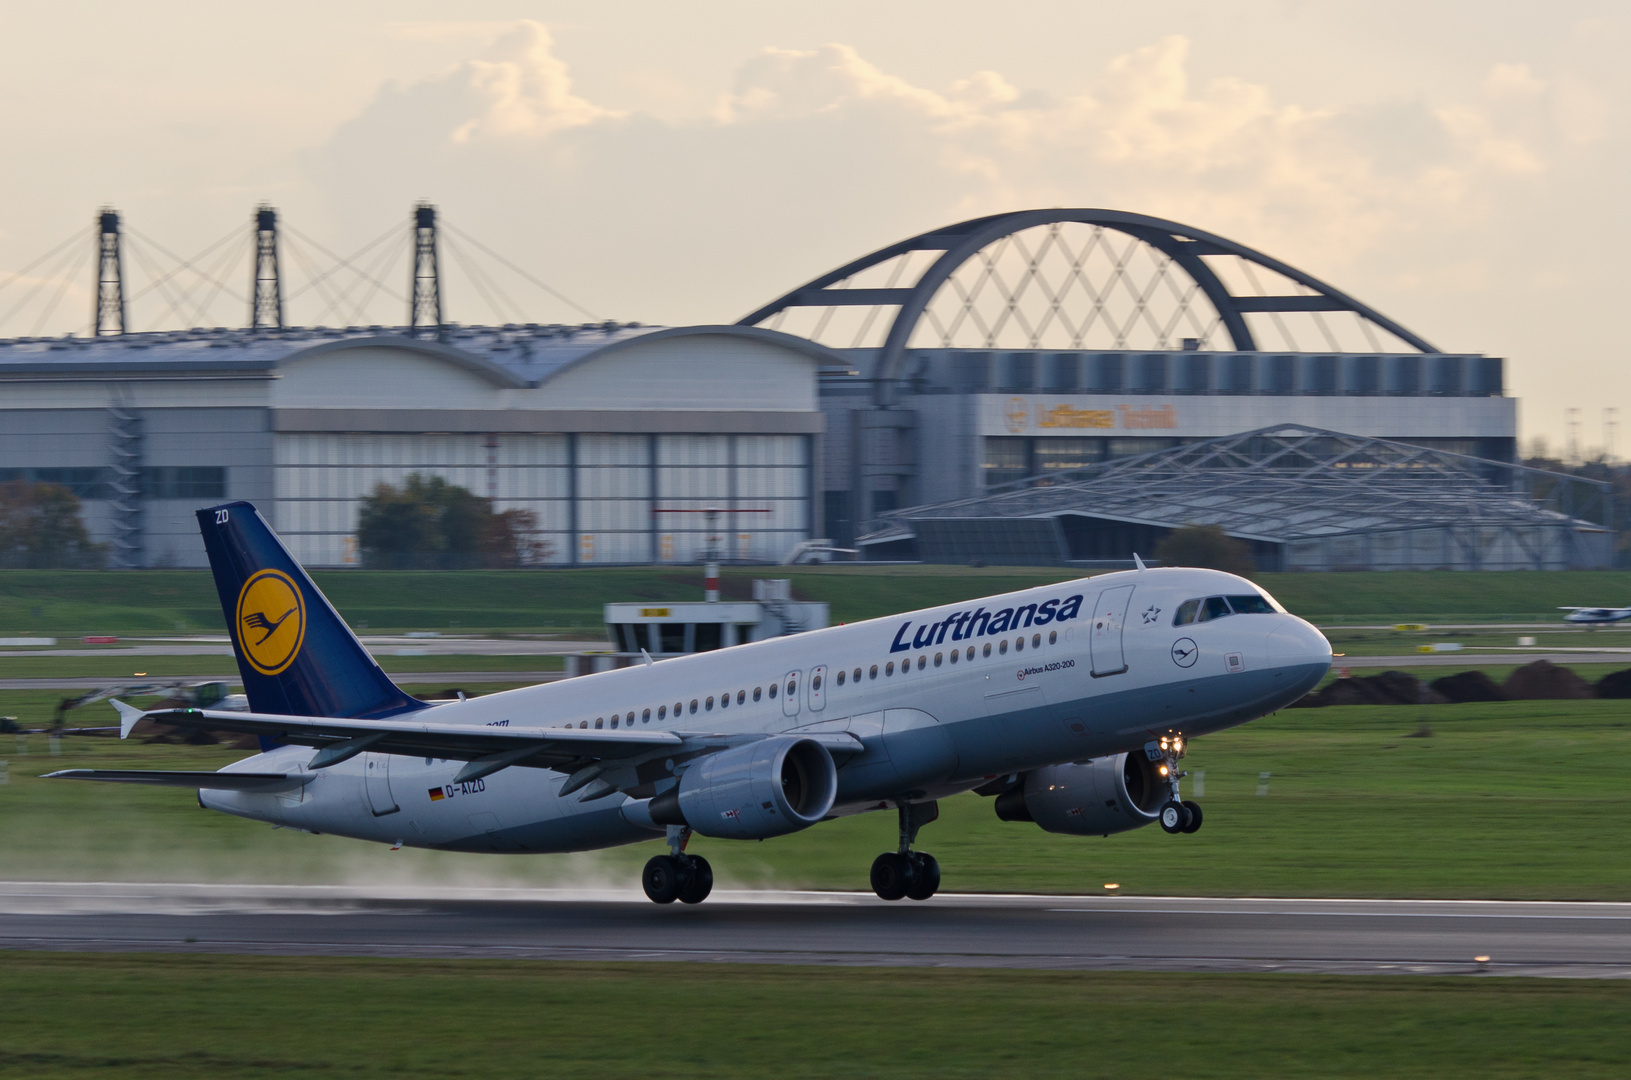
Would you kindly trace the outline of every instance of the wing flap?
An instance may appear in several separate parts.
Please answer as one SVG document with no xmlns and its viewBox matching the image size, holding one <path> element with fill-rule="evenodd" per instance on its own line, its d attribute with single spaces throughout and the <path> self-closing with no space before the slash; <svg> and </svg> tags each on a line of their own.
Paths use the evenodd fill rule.
<svg viewBox="0 0 1631 1080">
<path fill-rule="evenodd" d="M 45 774 L 42 778 L 83 780 L 144 785 L 222 790 L 266 791 L 298 786 L 311 778 L 310 774 L 144 770 L 68 769 Z"/>
</svg>

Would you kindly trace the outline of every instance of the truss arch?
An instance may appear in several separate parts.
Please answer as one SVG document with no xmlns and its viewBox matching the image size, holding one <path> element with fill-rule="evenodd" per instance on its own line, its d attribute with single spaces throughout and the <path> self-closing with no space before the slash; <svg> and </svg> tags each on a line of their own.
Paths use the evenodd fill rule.
<svg viewBox="0 0 1631 1080">
<path fill-rule="evenodd" d="M 978 218 L 926 232 L 872 252 L 798 287 L 746 316 L 739 324 L 784 329 L 791 316 L 808 316 L 815 325 L 804 335 L 829 346 L 876 349 L 873 376 L 875 405 L 889 406 L 906 367 L 907 349 L 929 346 L 960 347 L 1075 348 L 1232 349 L 1237 352 L 1292 351 L 1440 352 L 1424 339 L 1348 294 L 1267 254 L 1200 229 L 1147 215 L 1104 209 L 1050 209 L 1013 212 Z M 1368 347 L 1357 350 L 1342 348 L 1325 317 L 1349 314 Z M 1312 351 L 1290 329 L 1294 319 L 1311 320 L 1318 329 Z"/>
</svg>

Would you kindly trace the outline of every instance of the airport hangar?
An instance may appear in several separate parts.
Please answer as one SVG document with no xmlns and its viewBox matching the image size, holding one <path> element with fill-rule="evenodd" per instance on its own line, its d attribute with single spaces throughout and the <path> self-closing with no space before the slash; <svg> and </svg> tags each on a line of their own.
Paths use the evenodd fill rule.
<svg viewBox="0 0 1631 1080">
<path fill-rule="evenodd" d="M 695 563 L 717 535 L 727 561 L 777 562 L 810 538 L 830 537 L 841 546 L 888 526 L 901 508 L 974 498 L 1013 483 L 1286 423 L 1510 463 L 1516 454 L 1516 402 L 1505 395 L 1501 359 L 1441 350 L 1353 298 L 1267 255 L 1179 223 L 1110 210 L 1045 210 L 996 215 L 938 229 L 876 251 L 787 293 L 734 325 L 667 328 L 612 323 L 577 326 L 199 330 L 0 342 L 0 477 L 60 481 L 82 496 L 88 528 L 118 566 L 203 566 L 191 510 L 226 497 L 255 500 L 303 561 L 316 566 L 354 566 L 357 508 L 374 485 L 426 472 L 536 515 L 548 564 Z"/>
</svg>

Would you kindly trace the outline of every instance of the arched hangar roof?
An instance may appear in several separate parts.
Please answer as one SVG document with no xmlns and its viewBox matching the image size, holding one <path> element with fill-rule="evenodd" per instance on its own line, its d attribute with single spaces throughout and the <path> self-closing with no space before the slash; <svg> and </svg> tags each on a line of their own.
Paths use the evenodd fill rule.
<svg viewBox="0 0 1631 1080">
<path fill-rule="evenodd" d="M 1261 351 L 1247 315 L 1336 312 L 1353 313 L 1369 328 L 1378 328 L 1417 352 L 1434 353 L 1441 351 L 1418 335 L 1337 288 L 1264 253 L 1204 230 L 1156 217 L 1108 209 L 1050 209 L 1012 212 L 973 219 L 920 234 L 880 249 L 815 278 L 744 317 L 741 326 L 759 325 L 793 309 L 863 307 L 893 309 L 873 373 L 879 404 L 886 404 L 901 373 L 907 346 L 935 298 L 965 265 L 979 262 L 993 246 L 1026 230 L 1072 222 L 1122 234 L 1156 251 L 1178 269 L 1213 308 L 1235 351 Z M 1228 255 L 1290 284 L 1292 291 L 1274 295 L 1247 295 L 1229 286 L 1207 259 Z M 884 287 L 857 287 L 849 283 L 867 271 L 915 252 L 938 253 L 905 283 L 892 274 Z M 1011 311 L 1017 302 L 1014 286 L 1001 286 Z M 1088 304 L 1104 304 L 1089 286 L 1082 291 Z M 1050 296 L 1056 310 L 1063 292 Z M 1149 297 L 1133 296 L 1136 307 Z M 1021 280 L 1016 291 L 1023 291 L 1028 283 Z"/>
</svg>

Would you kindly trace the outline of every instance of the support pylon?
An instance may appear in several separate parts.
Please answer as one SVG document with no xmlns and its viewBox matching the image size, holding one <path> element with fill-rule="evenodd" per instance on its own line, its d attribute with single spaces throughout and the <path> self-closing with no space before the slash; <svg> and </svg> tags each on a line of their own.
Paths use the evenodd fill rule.
<svg viewBox="0 0 1631 1080">
<path fill-rule="evenodd" d="M 419 203 L 414 210 L 414 258 L 410 288 L 409 336 L 419 336 L 422 329 L 440 340 L 444 336 L 437 236 L 436 209 L 429 203 Z"/>
<path fill-rule="evenodd" d="M 93 336 L 124 334 L 126 330 L 125 305 L 123 284 L 120 223 L 120 214 L 110 209 L 99 211 L 97 241 L 99 254 L 93 314 Z"/>
<path fill-rule="evenodd" d="M 263 205 L 255 212 L 255 258 L 252 270 L 250 324 L 252 329 L 274 328 L 282 330 L 285 326 L 284 319 L 278 244 L 277 213 L 271 206 Z"/>
</svg>

